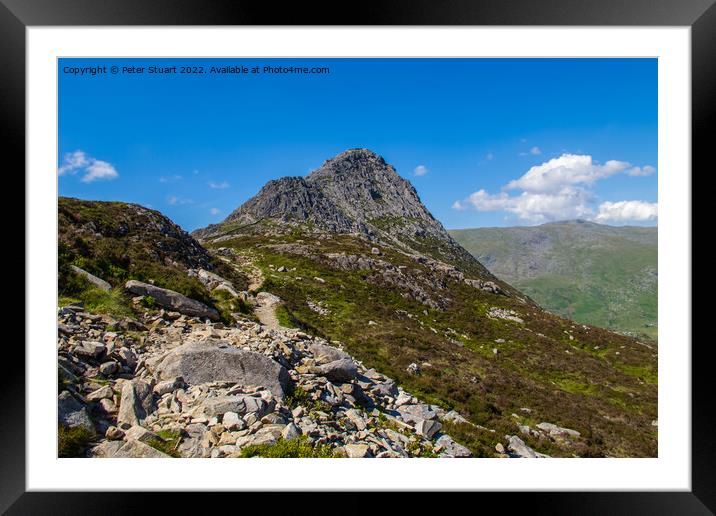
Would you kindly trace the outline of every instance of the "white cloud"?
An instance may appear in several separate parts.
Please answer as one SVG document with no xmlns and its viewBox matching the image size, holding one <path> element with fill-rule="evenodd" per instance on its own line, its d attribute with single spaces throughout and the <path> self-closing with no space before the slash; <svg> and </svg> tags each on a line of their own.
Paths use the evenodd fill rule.
<svg viewBox="0 0 716 516">
<path fill-rule="evenodd" d="M 600 205 L 598 214 L 593 218 L 597 222 L 616 222 L 641 221 L 652 221 L 658 219 L 658 204 L 641 201 L 634 200 L 630 201 L 605 202 Z"/>
<path fill-rule="evenodd" d="M 113 165 L 105 161 L 99 160 L 95 160 L 85 169 L 85 173 L 81 179 L 81 181 L 86 183 L 93 182 L 97 180 L 109 180 L 116 179 L 119 175 Z"/>
<path fill-rule="evenodd" d="M 179 181 L 183 178 L 182 177 L 181 175 L 172 175 L 168 176 L 162 176 L 159 178 L 159 182 L 162 183 L 174 183 Z"/>
<path fill-rule="evenodd" d="M 110 180 L 115 179 L 120 176 L 113 165 L 105 161 L 99 160 L 90 156 L 80 149 L 75 151 L 65 154 L 62 165 L 58 169 L 58 176 L 62 176 L 69 174 L 74 175 L 78 173 L 82 173 L 81 181 L 87 183 L 93 182 L 97 180 Z"/>
<path fill-rule="evenodd" d="M 207 183 L 210 188 L 215 189 L 225 189 L 230 187 L 230 184 L 226 181 L 218 182 L 210 181 Z"/>
<path fill-rule="evenodd" d="M 563 154 L 544 163 L 531 167 L 521 178 L 508 182 L 507 189 L 522 189 L 528 191 L 546 192 L 559 190 L 565 186 L 581 184 L 590 185 L 599 180 L 629 169 L 631 165 L 627 162 L 613 160 L 607 161 L 603 166 L 594 162 L 591 156 L 585 155 Z"/>
<path fill-rule="evenodd" d="M 210 212 L 212 215 L 216 215 L 220 213 L 220 209 L 216 208 L 212 208 L 211 207 Z"/>
<path fill-rule="evenodd" d="M 530 154 L 535 155 L 539 155 L 541 154 L 541 150 L 537 146 L 533 146 L 530 150 Z"/>
<path fill-rule="evenodd" d="M 413 171 L 415 176 L 422 176 L 426 175 L 429 171 L 429 169 L 424 165 L 418 165 Z"/>
<path fill-rule="evenodd" d="M 475 192 L 462 202 L 456 201 L 452 207 L 459 210 L 472 209 L 483 212 L 494 211 L 505 211 L 518 217 L 521 221 L 531 223 L 540 223 L 552 220 L 559 220 L 579 218 L 590 218 L 593 214 L 593 210 L 588 206 L 592 196 L 586 190 L 579 188 L 565 187 L 561 190 L 553 193 L 525 192 L 517 196 L 510 196 L 503 192 L 492 195 L 483 190 Z"/>
<path fill-rule="evenodd" d="M 470 194 L 466 199 L 454 202 L 452 207 L 457 210 L 494 211 L 503 211 L 511 214 L 526 223 L 537 223 L 578 218 L 593 220 L 599 222 L 633 220 L 656 220 L 656 205 L 639 201 L 625 201 L 614 203 L 604 203 L 595 211 L 594 204 L 595 200 L 591 188 L 597 181 L 621 173 L 632 175 L 647 175 L 654 172 L 653 167 L 647 166 L 640 168 L 623 161 L 611 160 L 603 164 L 595 163 L 591 156 L 583 155 L 564 154 L 532 168 L 519 178 L 509 182 L 500 193 L 491 194 L 483 189 Z M 518 195 L 510 195 L 504 190 L 522 190 Z"/>
<path fill-rule="evenodd" d="M 647 176 L 653 174 L 656 170 L 655 168 L 649 165 L 642 167 L 634 167 L 626 172 L 630 176 Z"/>
</svg>

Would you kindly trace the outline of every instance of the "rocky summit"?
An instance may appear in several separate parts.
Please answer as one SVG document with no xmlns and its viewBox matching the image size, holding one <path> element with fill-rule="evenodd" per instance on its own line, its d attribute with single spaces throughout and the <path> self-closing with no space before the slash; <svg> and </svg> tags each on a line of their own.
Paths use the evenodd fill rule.
<svg viewBox="0 0 716 516">
<path fill-rule="evenodd" d="M 480 262 L 457 244 L 423 206 L 413 187 L 379 156 L 365 149 L 352 149 L 334 157 L 306 177 L 284 178 L 271 182 L 220 224 L 187 234 L 159 213 L 136 205 L 60 199 L 59 307 L 58 318 L 59 456 L 130 457 L 655 457 L 657 453 L 657 344 L 562 318 L 546 311 L 513 286 L 487 272 Z"/>
<path fill-rule="evenodd" d="M 367 149 L 350 149 L 330 159 L 306 177 L 287 177 L 268 182 L 259 193 L 231 213 L 222 223 L 195 231 L 193 235 L 200 240 L 217 240 L 241 232 L 260 232 L 285 230 L 287 226 L 310 228 L 315 232 L 354 234 L 410 252 L 428 249 L 456 262 L 469 265 L 487 279 L 495 279 L 484 267 L 452 239 L 440 222 L 435 219 L 422 203 L 414 187 L 380 156 Z"/>
</svg>

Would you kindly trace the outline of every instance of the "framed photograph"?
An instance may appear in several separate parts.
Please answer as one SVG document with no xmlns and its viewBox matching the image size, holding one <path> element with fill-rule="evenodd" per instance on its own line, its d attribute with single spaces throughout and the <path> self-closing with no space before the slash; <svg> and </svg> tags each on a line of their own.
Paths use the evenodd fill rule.
<svg viewBox="0 0 716 516">
<path fill-rule="evenodd" d="M 714 117 L 716 7 L 711 0 L 623 5 L 616 2 L 549 3 L 399 2 L 366 5 L 349 15 L 310 6 L 277 12 L 244 3 L 224 3 L 54 2 L 1 0 L 3 108 L 6 151 L 25 172 L 26 270 L 25 353 L 13 348 L 12 366 L 3 391 L 1 508 L 11 514 L 95 511 L 100 499 L 122 513 L 129 491 L 529 491 L 515 502 L 526 508 L 548 504 L 552 513 L 711 514 L 716 504 L 706 350 L 692 344 L 691 265 L 691 171 L 707 152 L 706 133 Z"/>
</svg>

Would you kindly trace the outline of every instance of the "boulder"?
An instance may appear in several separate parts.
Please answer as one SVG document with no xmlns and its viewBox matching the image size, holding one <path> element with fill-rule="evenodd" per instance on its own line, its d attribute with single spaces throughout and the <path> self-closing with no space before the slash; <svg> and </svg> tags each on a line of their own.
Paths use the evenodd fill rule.
<svg viewBox="0 0 716 516">
<path fill-rule="evenodd" d="M 276 361 L 260 353 L 235 348 L 222 341 L 195 341 L 180 346 L 171 351 L 156 367 L 156 371 L 161 379 L 168 380 L 180 377 L 189 385 L 220 381 L 225 381 L 247 385 L 260 386 L 269 390 L 272 395 L 282 399 L 287 391 L 290 381 L 287 370 Z"/>
<path fill-rule="evenodd" d="M 114 393 L 110 385 L 106 385 L 100 388 L 87 395 L 87 400 L 92 401 L 98 401 L 102 399 L 109 398 L 113 397 Z"/>
<path fill-rule="evenodd" d="M 560 436 L 567 435 L 576 438 L 580 437 L 580 432 L 571 429 L 560 427 L 551 423 L 543 422 L 536 425 L 539 429 L 546 432 L 552 436 Z"/>
<path fill-rule="evenodd" d="M 154 386 L 153 391 L 157 396 L 161 396 L 165 394 L 173 392 L 178 389 L 184 387 L 185 385 L 183 378 L 179 377 L 166 380 L 158 383 Z"/>
<path fill-rule="evenodd" d="M 424 404 L 415 404 L 413 405 L 404 405 L 398 408 L 397 410 L 404 421 L 409 423 L 416 424 L 424 420 L 434 420 L 438 418 L 439 413 L 436 406 Z"/>
<path fill-rule="evenodd" d="M 222 291 L 226 292 L 233 297 L 237 298 L 240 297 L 240 293 L 236 291 L 232 285 L 227 283 L 223 283 L 215 287 L 213 291 Z"/>
<path fill-rule="evenodd" d="M 472 455 L 469 449 L 462 445 L 455 442 L 449 435 L 441 435 L 435 442 L 440 451 L 439 454 L 440 457 L 463 458 L 471 457 Z"/>
<path fill-rule="evenodd" d="M 95 429 L 93 424 L 85 407 L 78 401 L 67 391 L 63 391 L 58 397 L 58 423 L 69 428 L 82 427 L 94 433 Z"/>
<path fill-rule="evenodd" d="M 523 440 L 516 436 L 506 436 L 508 440 L 508 444 L 507 448 L 513 457 L 526 458 L 537 458 L 548 457 L 545 455 L 537 452 L 525 444 Z"/>
<path fill-rule="evenodd" d="M 226 430 L 230 431 L 237 430 L 242 430 L 246 428 L 246 424 L 244 420 L 235 412 L 224 412 L 222 420 L 222 424 Z"/>
<path fill-rule="evenodd" d="M 452 410 L 443 415 L 442 418 L 444 421 L 456 423 L 458 424 L 463 423 L 469 423 L 469 421 L 457 412 Z"/>
<path fill-rule="evenodd" d="M 277 296 L 268 292 L 260 292 L 255 295 L 256 300 L 259 304 L 268 305 L 280 303 L 281 299 Z"/>
<path fill-rule="evenodd" d="M 151 388 L 147 383 L 141 380 L 125 381 L 121 392 L 120 405 L 117 417 L 117 426 L 125 430 L 137 425 L 151 412 L 152 404 Z"/>
<path fill-rule="evenodd" d="M 331 362 L 344 359 L 349 359 L 351 358 L 349 354 L 337 348 L 316 342 L 312 342 L 308 347 L 309 351 L 314 355 L 315 359 L 319 362 Z"/>
<path fill-rule="evenodd" d="M 346 454 L 348 458 L 362 458 L 371 457 L 372 455 L 368 446 L 364 444 L 348 444 L 344 446 Z"/>
<path fill-rule="evenodd" d="M 239 415 L 254 413 L 258 419 L 271 412 L 275 406 L 273 402 L 269 402 L 259 397 L 244 395 L 235 395 L 233 396 L 223 396 L 208 398 L 203 404 L 205 414 L 210 417 L 219 416 L 223 414 L 232 413 Z"/>
<path fill-rule="evenodd" d="M 415 425 L 415 429 L 418 434 L 427 438 L 430 439 L 443 427 L 439 422 L 435 421 L 427 420 L 421 420 Z"/>
<path fill-rule="evenodd" d="M 177 292 L 134 280 L 129 280 L 125 285 L 125 289 L 134 294 L 140 296 L 151 296 L 156 302 L 156 303 L 164 308 L 175 311 L 190 316 L 215 320 L 220 318 L 217 310 L 206 305 L 200 302 L 189 298 Z"/>
<path fill-rule="evenodd" d="M 91 449 L 91 456 L 97 458 L 109 458 L 113 457 L 118 450 L 125 444 L 121 441 L 107 440 L 109 441 L 104 441 L 99 444 Z"/>
<path fill-rule="evenodd" d="M 138 440 L 131 440 L 124 443 L 112 456 L 112 458 L 170 458 L 170 456 Z"/>
<path fill-rule="evenodd" d="M 372 391 L 380 395 L 385 396 L 396 397 L 398 394 L 398 389 L 396 384 L 394 380 L 389 380 L 382 383 L 377 383 Z"/>
<path fill-rule="evenodd" d="M 111 285 L 107 282 L 78 267 L 74 265 L 69 265 L 70 269 L 78 275 L 85 277 L 89 282 L 98 288 L 107 292 L 111 291 Z"/>
<path fill-rule="evenodd" d="M 302 431 L 291 421 L 282 431 L 282 437 L 286 440 L 291 440 L 300 436 Z"/>
<path fill-rule="evenodd" d="M 141 426 L 136 425 L 133 426 L 124 433 L 124 438 L 126 441 L 135 440 L 139 441 L 144 442 L 155 440 L 161 441 L 161 438 L 156 434 L 152 432 Z"/>
<path fill-rule="evenodd" d="M 333 382 L 341 383 L 342 382 L 347 382 L 356 377 L 358 371 L 355 362 L 349 358 L 345 358 L 343 359 L 337 360 L 318 366 L 317 371 L 323 376 Z"/>
</svg>

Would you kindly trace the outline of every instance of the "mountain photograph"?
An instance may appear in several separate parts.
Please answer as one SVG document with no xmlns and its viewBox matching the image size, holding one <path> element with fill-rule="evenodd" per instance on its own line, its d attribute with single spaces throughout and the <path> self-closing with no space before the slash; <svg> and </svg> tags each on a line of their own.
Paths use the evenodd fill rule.
<svg viewBox="0 0 716 516">
<path fill-rule="evenodd" d="M 292 77 L 106 78 L 99 84 L 61 75 L 58 219 L 57 348 L 58 457 L 98 458 L 625 458 L 658 457 L 657 237 L 653 99 L 655 60 L 443 60 L 305 59 L 306 69 L 328 69 L 330 73 Z M 546 77 L 591 75 L 598 69 L 633 73 L 650 86 L 629 83 L 610 104 L 598 105 L 599 83 L 577 91 L 563 80 L 539 86 L 534 93 L 563 115 L 560 127 L 550 126 L 526 97 L 505 93 L 516 77 L 539 69 Z M 108 106 L 106 132 L 88 128 L 84 118 L 98 105 Z M 595 104 L 576 121 L 571 108 L 587 98 Z M 130 103 L 138 113 L 144 105 L 153 112 L 138 119 L 125 114 Z M 208 59 L 193 64 L 234 65 L 243 60 Z M 426 65 L 435 68 L 435 77 L 416 83 Z M 486 99 L 505 94 L 500 103 L 474 99 L 478 87 Z M 493 71 L 501 84 L 486 84 L 480 79 Z M 194 99 L 189 108 L 175 111 L 178 99 Z M 356 95 L 345 105 L 347 89 Z"/>
</svg>

